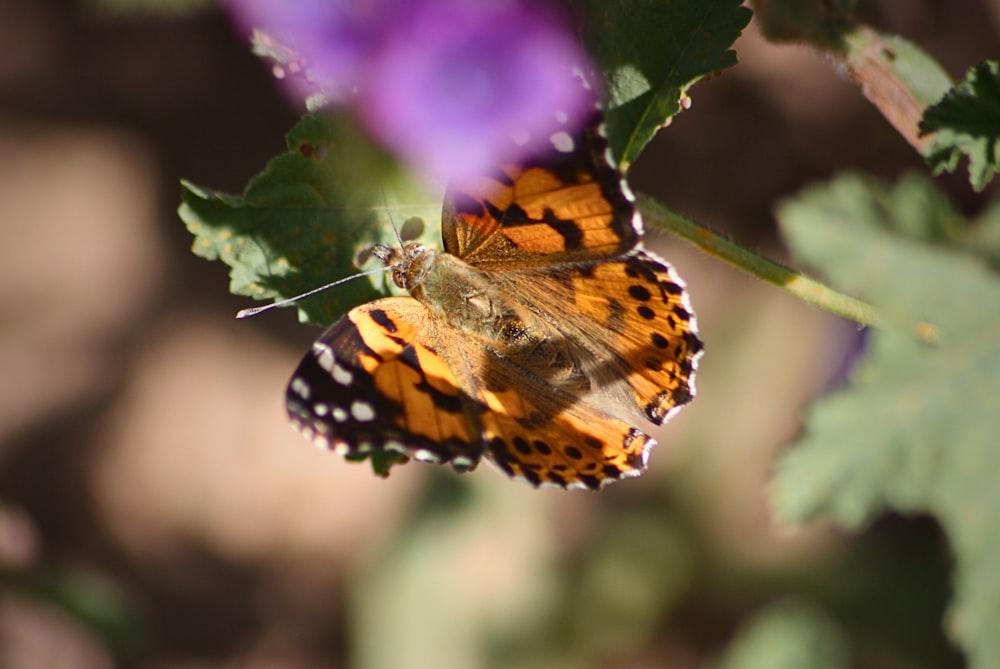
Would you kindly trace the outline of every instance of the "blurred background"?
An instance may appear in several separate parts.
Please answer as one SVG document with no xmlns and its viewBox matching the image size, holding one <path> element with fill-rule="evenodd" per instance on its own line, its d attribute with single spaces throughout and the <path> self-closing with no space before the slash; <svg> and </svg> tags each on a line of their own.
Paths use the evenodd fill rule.
<svg viewBox="0 0 1000 669">
<path fill-rule="evenodd" d="M 286 380 L 318 331 L 296 324 L 293 309 L 242 322 L 232 316 L 249 301 L 228 296 L 226 267 L 193 257 L 188 234 L 176 216 L 180 178 L 235 193 L 279 151 L 297 114 L 211 3 L 167 13 L 124 11 L 129 2 L 0 0 L 0 668 L 135 666 L 152 669 L 374 667 L 699 667 L 718 659 L 755 613 L 777 603 L 825 621 L 849 644 L 854 667 L 961 667 L 943 634 L 951 564 L 947 544 L 931 519 L 888 517 L 855 538 L 822 523 L 798 528 L 776 527 L 768 513 L 767 484 L 776 453 L 796 437 L 805 405 L 843 380 L 864 339 L 857 327 L 801 303 L 667 237 L 649 240 L 687 280 L 706 345 L 695 402 L 660 432 L 648 474 L 596 493 L 535 491 L 484 467 L 469 476 L 417 463 L 397 468 L 388 480 L 307 445 L 287 424 L 282 404 Z M 692 89 L 693 105 L 657 137 L 633 168 L 630 183 L 684 214 L 777 261 L 786 259 L 771 214 L 777 200 L 843 169 L 858 169 L 892 180 L 906 170 L 925 170 L 922 161 L 852 86 L 807 47 L 767 44 L 753 22 L 735 46 L 741 64 Z M 1000 3 L 995 0 L 886 0 L 867 3 L 876 25 L 916 41 L 958 79 L 972 65 L 999 54 Z M 987 201 L 959 175 L 938 180 L 960 207 L 973 214 Z"/>
</svg>

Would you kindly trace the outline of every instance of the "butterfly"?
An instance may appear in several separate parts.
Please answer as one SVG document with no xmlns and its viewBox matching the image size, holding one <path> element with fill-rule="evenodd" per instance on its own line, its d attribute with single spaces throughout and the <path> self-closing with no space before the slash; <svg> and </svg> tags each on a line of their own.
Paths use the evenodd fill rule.
<svg viewBox="0 0 1000 669">
<path fill-rule="evenodd" d="M 492 172 L 454 180 L 446 190 L 442 219 L 443 251 L 410 241 L 395 247 L 376 245 L 373 252 L 408 296 L 384 297 L 352 309 L 319 337 L 297 368 L 286 390 L 286 408 L 293 425 L 315 444 L 355 460 L 388 456 L 390 464 L 410 459 L 450 465 L 459 472 L 473 470 L 484 458 L 509 476 L 536 486 L 597 489 L 609 482 L 642 473 L 655 440 L 635 425 L 665 423 L 695 395 L 694 374 L 703 348 L 684 283 L 667 262 L 642 247 L 643 226 L 631 193 L 611 158 L 601 114 L 597 110 L 580 131 L 553 134 L 551 151 L 517 164 L 501 165 Z"/>
</svg>

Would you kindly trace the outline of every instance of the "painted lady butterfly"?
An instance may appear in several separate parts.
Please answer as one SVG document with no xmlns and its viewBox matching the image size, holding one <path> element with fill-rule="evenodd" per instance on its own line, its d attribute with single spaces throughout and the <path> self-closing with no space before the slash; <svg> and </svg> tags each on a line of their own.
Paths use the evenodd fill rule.
<svg viewBox="0 0 1000 669">
<path fill-rule="evenodd" d="M 684 284 L 664 260 L 641 248 L 642 225 L 631 194 L 611 159 L 599 114 L 581 132 L 553 134 L 551 154 L 449 185 L 443 212 L 443 253 L 409 241 L 400 248 L 376 246 L 373 253 L 390 269 L 394 282 L 411 296 L 382 298 L 352 309 L 317 340 L 292 377 L 286 393 L 287 410 L 295 426 L 318 446 L 330 448 L 352 459 L 389 455 L 451 465 L 458 471 L 472 470 L 484 457 L 508 475 L 536 486 L 596 489 L 611 481 L 641 473 L 654 440 L 632 425 L 644 421 L 663 424 L 694 396 L 694 374 L 702 348 Z"/>
</svg>

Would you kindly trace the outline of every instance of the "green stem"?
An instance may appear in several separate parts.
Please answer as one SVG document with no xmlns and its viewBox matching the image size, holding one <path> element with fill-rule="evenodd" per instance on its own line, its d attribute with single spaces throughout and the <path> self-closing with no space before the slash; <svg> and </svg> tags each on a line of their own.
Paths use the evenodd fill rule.
<svg viewBox="0 0 1000 669">
<path fill-rule="evenodd" d="M 814 306 L 865 325 L 876 326 L 881 323 L 877 310 L 871 305 L 836 291 L 821 283 L 760 256 L 681 216 L 672 212 L 648 196 L 639 196 L 639 206 L 647 224 L 669 231 L 692 243 L 705 252 L 757 278 L 772 284 Z"/>
</svg>

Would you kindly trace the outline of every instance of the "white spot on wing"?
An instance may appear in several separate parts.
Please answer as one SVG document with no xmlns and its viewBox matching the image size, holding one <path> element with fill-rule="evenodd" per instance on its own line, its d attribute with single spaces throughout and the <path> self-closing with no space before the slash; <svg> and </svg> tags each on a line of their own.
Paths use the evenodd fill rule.
<svg viewBox="0 0 1000 669">
<path fill-rule="evenodd" d="M 333 351 L 329 346 L 317 342 L 313 347 L 313 351 L 316 357 L 317 362 L 322 369 L 329 373 L 333 367 L 334 361 Z"/>
<path fill-rule="evenodd" d="M 306 401 L 310 398 L 310 387 L 306 381 L 299 377 L 295 377 L 291 382 L 290 387 L 293 393 L 294 393 Z"/>
<path fill-rule="evenodd" d="M 353 418 L 360 422 L 369 422 L 375 418 L 375 413 L 374 409 L 370 403 L 360 400 L 355 400 L 351 405 L 350 411 Z"/>
<path fill-rule="evenodd" d="M 439 461 L 438 457 L 432 452 L 426 449 L 417 449 L 412 453 L 412 457 L 416 460 L 422 462 L 435 463 Z"/>
<path fill-rule="evenodd" d="M 634 194 L 624 179 L 623 178 L 620 182 L 621 191 L 630 202 L 635 202 L 635 198 Z"/>
<path fill-rule="evenodd" d="M 331 371 L 331 375 L 334 380 L 341 385 L 348 386 L 353 382 L 353 375 L 351 371 L 341 365 L 334 363 Z"/>
</svg>

